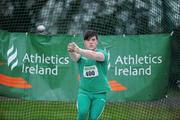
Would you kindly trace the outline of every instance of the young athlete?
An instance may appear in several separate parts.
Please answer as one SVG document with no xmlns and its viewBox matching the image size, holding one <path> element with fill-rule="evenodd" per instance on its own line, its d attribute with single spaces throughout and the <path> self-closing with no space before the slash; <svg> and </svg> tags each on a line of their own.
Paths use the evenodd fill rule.
<svg viewBox="0 0 180 120">
<path fill-rule="evenodd" d="M 97 31 L 90 30 L 85 32 L 84 37 L 84 45 L 85 49 L 79 48 L 78 45 L 73 42 L 68 44 L 68 49 L 67 47 L 70 56 L 72 60 L 77 62 L 78 64 L 80 75 L 80 83 L 78 95 L 77 100 L 77 105 L 78 113 L 77 120 L 86 120 L 88 113 L 89 115 L 90 120 L 97 120 L 100 116 L 105 106 L 106 99 L 106 95 L 107 93 L 110 89 L 107 78 L 107 62 L 108 56 L 106 52 L 102 50 L 96 48 L 98 43 L 98 36 L 96 32 Z"/>
</svg>

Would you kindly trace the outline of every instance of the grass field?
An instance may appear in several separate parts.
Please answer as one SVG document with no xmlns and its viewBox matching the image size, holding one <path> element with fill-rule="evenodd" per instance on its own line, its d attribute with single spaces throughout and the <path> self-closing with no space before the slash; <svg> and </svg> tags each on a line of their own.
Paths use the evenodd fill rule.
<svg viewBox="0 0 180 120">
<path fill-rule="evenodd" d="M 18 100 L 9 99 L 5 100 L 1 100 L 0 103 L 0 120 L 75 120 L 76 118 L 76 114 L 77 112 L 75 103 L 62 102 L 58 101 L 58 102 L 36 101 Z M 100 120 L 180 120 L 180 105 L 178 104 L 174 106 L 173 107 L 173 103 L 167 103 L 170 102 L 166 99 L 162 99 L 161 101 L 149 102 L 134 102 L 112 103 L 108 102 Z M 178 97 L 177 100 L 180 100 Z"/>
<path fill-rule="evenodd" d="M 105 109 L 100 119 L 101 120 L 180 120 L 180 90 L 176 91 L 172 90 L 174 91 L 169 91 L 167 95 L 168 97 L 156 101 L 136 102 L 107 102 Z M 27 100 L 13 99 L 5 97 L 0 97 L 0 120 L 75 120 L 76 118 L 77 111 L 75 102 L 51 101 L 38 101 L 34 100 L 34 101 Z"/>
</svg>

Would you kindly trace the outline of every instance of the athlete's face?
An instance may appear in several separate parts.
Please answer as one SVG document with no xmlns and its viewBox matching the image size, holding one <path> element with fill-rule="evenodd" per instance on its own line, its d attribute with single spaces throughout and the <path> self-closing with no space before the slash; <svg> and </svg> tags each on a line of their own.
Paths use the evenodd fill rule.
<svg viewBox="0 0 180 120">
<path fill-rule="evenodd" d="M 91 50 L 95 50 L 97 46 L 98 42 L 97 38 L 95 37 L 97 36 L 94 36 L 86 40 L 84 40 L 84 45 L 86 49 Z"/>
</svg>

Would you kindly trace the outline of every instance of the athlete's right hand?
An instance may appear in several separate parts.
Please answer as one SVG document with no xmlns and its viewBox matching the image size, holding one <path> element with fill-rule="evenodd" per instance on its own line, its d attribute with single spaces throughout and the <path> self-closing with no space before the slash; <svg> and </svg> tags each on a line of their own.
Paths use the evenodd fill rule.
<svg viewBox="0 0 180 120">
<path fill-rule="evenodd" d="M 69 43 L 67 47 L 67 51 L 70 52 L 76 52 L 74 51 L 74 47 L 75 47 L 73 43 Z"/>
</svg>

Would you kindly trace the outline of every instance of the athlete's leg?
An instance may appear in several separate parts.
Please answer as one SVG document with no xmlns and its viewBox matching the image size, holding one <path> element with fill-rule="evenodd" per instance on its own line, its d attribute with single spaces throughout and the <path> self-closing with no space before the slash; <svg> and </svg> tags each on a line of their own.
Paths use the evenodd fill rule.
<svg viewBox="0 0 180 120">
<path fill-rule="evenodd" d="M 78 114 L 77 119 L 80 120 L 86 120 L 88 112 L 89 112 L 90 102 L 90 101 L 89 97 L 85 94 L 80 93 L 78 96 L 77 103 Z"/>
<path fill-rule="evenodd" d="M 94 99 L 93 100 L 91 105 L 90 116 L 90 120 L 97 120 L 99 118 L 103 111 L 105 106 L 106 100 L 106 94 L 100 94 L 102 95 L 98 95 L 98 97 Z"/>
</svg>

